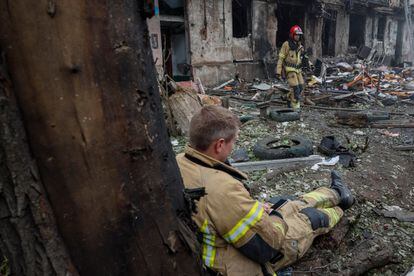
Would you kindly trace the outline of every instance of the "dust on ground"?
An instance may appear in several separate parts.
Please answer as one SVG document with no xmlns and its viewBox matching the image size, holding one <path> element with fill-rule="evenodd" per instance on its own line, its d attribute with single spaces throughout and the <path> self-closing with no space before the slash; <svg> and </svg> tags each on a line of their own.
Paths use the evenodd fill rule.
<svg viewBox="0 0 414 276">
<path fill-rule="evenodd" d="M 245 148 L 251 160 L 256 160 L 251 149 L 258 140 L 267 136 L 282 137 L 289 135 L 305 136 L 313 142 L 315 155 L 317 152 L 317 146 L 325 135 L 333 135 L 357 154 L 357 165 L 352 168 L 345 168 L 340 165 L 322 167 L 316 172 L 309 168 L 288 172 L 257 171 L 248 174 L 250 178 L 246 184 L 251 187 L 252 194 L 256 199 L 264 200 L 277 195 L 299 195 L 330 184 L 330 170 L 335 169 L 341 172 L 344 182 L 348 184 L 357 198 L 356 204 L 345 212 L 347 226 L 344 237 L 336 240 L 328 235 L 317 239 L 307 254 L 292 267 L 295 275 L 343 275 L 352 272 L 350 265 L 358 266 L 362 255 L 362 262 L 369 261 L 370 256 L 380 256 L 386 249 L 392 252 L 392 261 L 381 267 L 372 269 L 365 275 L 404 275 L 414 266 L 414 222 L 403 222 L 393 218 L 386 218 L 378 211 L 391 206 L 397 206 L 407 211 L 414 211 L 414 152 L 395 151 L 391 146 L 413 143 L 414 130 L 410 128 L 400 128 L 384 130 L 371 128 L 353 128 L 336 125 L 333 121 L 335 111 L 314 110 L 304 106 L 301 113 L 301 121 L 280 123 L 258 118 L 243 124 L 235 148 Z M 254 114 L 258 111 L 248 104 L 233 102 L 231 109 L 240 114 Z M 382 110 L 410 113 L 414 111 L 413 106 L 400 105 L 391 107 L 383 107 Z M 174 151 L 181 152 L 186 141 L 183 136 L 175 140 Z M 409 116 L 393 116 L 393 119 L 407 119 Z"/>
</svg>

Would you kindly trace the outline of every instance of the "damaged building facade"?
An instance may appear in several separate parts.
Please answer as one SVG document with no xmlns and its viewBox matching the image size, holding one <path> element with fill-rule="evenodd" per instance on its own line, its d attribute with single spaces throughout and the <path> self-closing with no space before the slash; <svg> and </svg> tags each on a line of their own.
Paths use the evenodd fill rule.
<svg viewBox="0 0 414 276">
<path fill-rule="evenodd" d="M 167 74 L 177 80 L 199 80 L 205 85 L 210 86 L 231 79 L 237 74 L 246 79 L 269 77 L 274 77 L 274 71 L 278 50 L 283 42 L 287 40 L 290 27 L 296 24 L 300 25 L 304 31 L 304 40 L 305 48 L 313 59 L 331 56 L 343 56 L 349 53 L 355 53 L 364 46 L 372 48 L 379 64 L 394 65 L 414 62 L 413 43 L 412 12 L 414 0 L 369 0 L 365 1 L 347 0 L 276 0 L 214 0 L 155 0 L 156 15 L 148 20 L 149 32 L 155 62 L 159 74 Z"/>
</svg>

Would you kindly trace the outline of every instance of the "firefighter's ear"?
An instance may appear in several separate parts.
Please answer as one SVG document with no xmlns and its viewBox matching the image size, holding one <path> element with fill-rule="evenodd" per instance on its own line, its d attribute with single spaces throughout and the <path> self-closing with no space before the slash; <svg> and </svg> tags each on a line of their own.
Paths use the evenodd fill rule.
<svg viewBox="0 0 414 276">
<path fill-rule="evenodd" d="M 218 139 L 215 143 L 215 152 L 217 153 L 221 153 L 223 149 L 225 144 L 225 140 L 222 138 Z"/>
</svg>

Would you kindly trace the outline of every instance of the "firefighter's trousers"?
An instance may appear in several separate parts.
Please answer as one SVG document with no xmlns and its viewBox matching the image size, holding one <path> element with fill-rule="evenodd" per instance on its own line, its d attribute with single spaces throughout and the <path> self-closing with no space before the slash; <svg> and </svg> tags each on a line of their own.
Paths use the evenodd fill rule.
<svg viewBox="0 0 414 276">
<path fill-rule="evenodd" d="M 286 234 L 286 239 L 283 246 L 284 257 L 273 266 L 275 270 L 285 267 L 293 263 L 303 256 L 312 244 L 315 237 L 328 232 L 338 223 L 343 214 L 343 210 L 337 206 L 339 203 L 339 195 L 333 190 L 329 188 L 323 187 L 315 190 L 302 196 L 297 200 L 287 201 L 280 207 L 277 210 L 283 217 L 288 226 L 288 230 Z"/>
<path fill-rule="evenodd" d="M 287 96 L 288 100 L 288 107 L 292 107 L 294 109 L 300 109 L 300 105 L 301 95 L 304 88 L 304 81 L 302 73 L 298 72 L 294 72 L 292 71 L 287 73 L 287 80 L 290 87 L 290 90 Z"/>
</svg>

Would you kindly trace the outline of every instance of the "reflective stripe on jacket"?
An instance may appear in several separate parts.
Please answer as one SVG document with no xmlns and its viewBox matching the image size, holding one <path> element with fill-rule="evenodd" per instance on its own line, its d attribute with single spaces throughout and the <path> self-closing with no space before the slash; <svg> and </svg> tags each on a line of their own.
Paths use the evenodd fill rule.
<svg viewBox="0 0 414 276">
<path fill-rule="evenodd" d="M 301 73 L 302 61 L 302 56 L 304 49 L 302 45 L 299 45 L 297 49 L 295 50 L 290 48 L 289 43 L 289 41 L 285 41 L 287 42 L 284 42 L 279 52 L 279 56 L 277 66 L 277 74 L 281 74 L 283 66 L 285 69 L 286 73 L 293 72 Z"/>
</svg>

